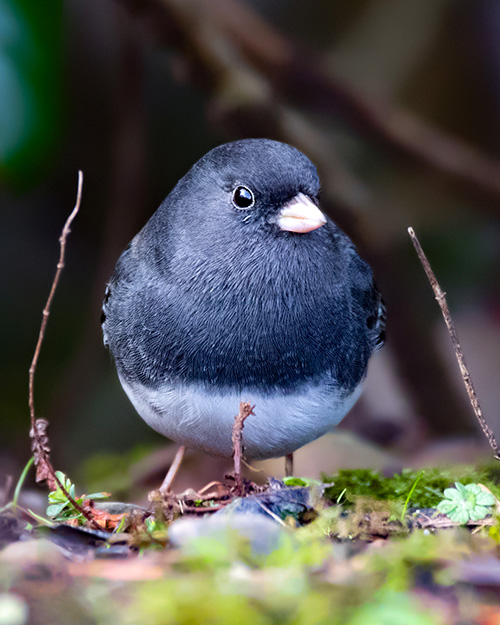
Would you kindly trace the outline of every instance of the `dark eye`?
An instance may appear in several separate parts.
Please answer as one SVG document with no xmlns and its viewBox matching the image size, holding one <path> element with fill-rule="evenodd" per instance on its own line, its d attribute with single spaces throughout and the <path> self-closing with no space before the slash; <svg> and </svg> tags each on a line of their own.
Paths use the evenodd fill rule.
<svg viewBox="0 0 500 625">
<path fill-rule="evenodd" d="M 239 186 L 234 189 L 232 200 L 234 205 L 238 208 L 243 209 L 247 209 L 253 206 L 254 202 L 254 196 L 251 190 L 244 186 Z"/>
</svg>

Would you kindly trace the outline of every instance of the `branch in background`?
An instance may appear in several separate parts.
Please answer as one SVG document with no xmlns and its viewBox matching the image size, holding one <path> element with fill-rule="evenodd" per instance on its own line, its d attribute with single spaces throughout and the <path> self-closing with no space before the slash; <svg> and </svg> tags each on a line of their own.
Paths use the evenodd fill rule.
<svg viewBox="0 0 500 625">
<path fill-rule="evenodd" d="M 79 332 L 69 361 L 51 397 L 47 413 L 51 418 L 75 413 L 75 406 L 80 406 L 87 400 L 90 390 L 96 387 L 102 379 L 102 365 L 108 361 L 103 357 L 102 334 L 99 321 L 104 294 L 104 287 L 112 272 L 117 259 L 126 245 L 142 226 L 141 211 L 145 205 L 145 176 L 146 166 L 143 103 L 144 64 L 139 35 L 135 27 L 122 7 L 109 5 L 116 28 L 111 53 L 105 54 L 98 75 L 97 81 L 105 81 L 105 76 L 113 75 L 115 83 L 115 94 L 112 106 L 112 114 L 114 120 L 109 159 L 110 173 L 101 192 L 106 199 L 103 223 L 99 228 L 98 247 L 93 255 L 97 261 L 88 301 L 86 321 Z M 79 99 L 83 102 L 86 86 L 77 73 L 73 86 Z M 97 23 L 87 10 L 85 17 L 91 20 L 83 28 L 92 28 Z M 84 110 L 79 110 L 79 115 L 85 118 L 87 111 L 84 104 Z M 86 41 L 89 46 L 94 45 L 94 40 Z M 83 50 L 83 55 L 90 54 L 88 50 Z"/>
<path fill-rule="evenodd" d="M 441 175 L 452 186 L 480 196 L 493 204 L 480 210 L 491 209 L 497 216 L 500 197 L 500 161 L 489 157 L 479 150 L 423 121 L 413 114 L 384 101 L 365 97 L 326 67 L 324 59 L 308 50 L 299 49 L 249 7 L 236 0 L 213 0 L 209 3 L 199 0 L 148 0 L 138 3 L 133 0 L 121 0 L 133 13 L 147 18 L 147 25 L 157 33 L 162 40 L 184 54 L 193 80 L 203 88 L 210 91 L 223 86 L 231 76 L 219 72 L 220 62 L 236 55 L 268 79 L 276 92 L 290 102 L 312 112 L 326 114 L 345 121 L 361 136 L 377 143 L 399 156 Z"/>
<path fill-rule="evenodd" d="M 439 174 L 448 179 L 453 187 L 481 194 L 484 198 L 495 202 L 494 211 L 497 216 L 500 197 L 500 161 L 489 157 L 477 149 L 425 122 L 412 113 L 381 100 L 365 98 L 355 89 L 330 71 L 325 70 L 323 59 L 305 50 L 299 50 L 249 8 L 235 0 L 212 0 L 211 7 L 219 27 L 254 65 L 266 76 L 271 79 L 274 87 L 291 101 L 309 110 L 341 117 L 359 134 L 370 140 L 374 140 L 389 150 Z M 178 5 L 177 0 L 161 0 L 164 5 Z M 189 4 L 200 5 L 200 0 L 192 0 Z"/>
<path fill-rule="evenodd" d="M 500 461 L 500 452 L 497 441 L 492 431 L 488 425 L 484 417 L 473 385 L 469 371 L 466 365 L 464 355 L 456 331 L 455 326 L 450 314 L 444 292 L 442 291 L 428 260 L 416 235 L 413 228 L 409 227 L 408 232 L 411 238 L 419 259 L 422 264 L 444 318 L 455 352 L 465 386 L 475 415 L 487 439 L 496 459 Z"/>
<path fill-rule="evenodd" d="M 36 370 L 49 316 L 52 303 L 65 262 L 66 241 L 69 234 L 71 225 L 79 210 L 81 203 L 83 180 L 83 171 L 78 171 L 78 185 L 76 203 L 64 226 L 59 239 L 60 247 L 60 253 L 55 274 L 47 301 L 42 313 L 42 321 L 32 362 L 29 371 L 29 407 L 31 424 L 30 435 L 32 442 L 32 450 L 36 467 L 36 482 L 46 481 L 51 490 L 60 489 L 78 512 L 82 514 L 96 529 L 101 529 L 93 520 L 90 514 L 80 506 L 68 492 L 57 476 L 50 460 L 50 448 L 47 433 L 48 421 L 44 419 L 36 419 L 35 415 L 34 392 L 34 383 Z"/>
</svg>

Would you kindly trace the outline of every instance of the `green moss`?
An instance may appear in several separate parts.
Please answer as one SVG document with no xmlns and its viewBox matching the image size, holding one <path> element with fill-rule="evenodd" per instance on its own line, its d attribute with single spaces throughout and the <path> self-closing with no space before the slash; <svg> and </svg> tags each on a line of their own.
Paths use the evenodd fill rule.
<svg viewBox="0 0 500 625">
<path fill-rule="evenodd" d="M 371 469 L 357 469 L 353 470 L 341 470 L 330 476 L 322 475 L 323 483 L 333 484 L 325 489 L 325 498 L 334 504 L 344 490 L 343 502 L 345 506 L 352 506 L 359 496 L 385 501 L 405 501 L 420 473 L 406 468 L 400 473 L 396 473 L 389 477 Z M 500 465 L 498 463 L 479 467 L 475 467 L 464 465 L 454 467 L 426 469 L 413 490 L 408 507 L 431 508 L 436 507 L 443 496 L 443 491 L 457 481 L 464 484 L 477 483 L 482 483 L 489 487 L 497 497 L 500 493 L 498 484 L 500 480 Z"/>
</svg>

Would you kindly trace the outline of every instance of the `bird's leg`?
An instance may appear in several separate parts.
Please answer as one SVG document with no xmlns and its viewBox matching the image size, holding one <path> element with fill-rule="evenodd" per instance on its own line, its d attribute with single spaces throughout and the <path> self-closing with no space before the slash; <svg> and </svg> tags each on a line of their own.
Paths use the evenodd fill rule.
<svg viewBox="0 0 500 625">
<path fill-rule="evenodd" d="M 285 457 L 285 477 L 289 477 L 293 475 L 294 467 L 294 461 L 293 452 L 288 454 Z"/>
<path fill-rule="evenodd" d="M 176 476 L 183 459 L 185 448 L 182 444 L 178 449 L 176 453 L 173 461 L 159 489 L 161 493 L 165 494 L 169 492 L 171 488 Z"/>
</svg>

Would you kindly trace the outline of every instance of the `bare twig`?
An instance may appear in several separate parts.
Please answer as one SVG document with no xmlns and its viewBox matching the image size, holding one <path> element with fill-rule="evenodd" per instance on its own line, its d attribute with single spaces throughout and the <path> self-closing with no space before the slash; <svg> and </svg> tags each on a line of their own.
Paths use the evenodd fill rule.
<svg viewBox="0 0 500 625">
<path fill-rule="evenodd" d="M 255 500 L 259 507 L 260 507 L 272 518 L 281 525 L 285 527 L 287 527 L 286 523 L 276 514 L 266 506 L 258 499 L 255 499 Z"/>
<path fill-rule="evenodd" d="M 185 448 L 182 444 L 178 449 L 175 456 L 173 461 L 160 487 L 159 491 L 165 494 L 170 492 L 171 488 L 181 464 L 184 456 Z"/>
<path fill-rule="evenodd" d="M 79 170 L 77 194 L 75 205 L 64 226 L 59 239 L 60 247 L 60 253 L 55 274 L 45 307 L 42 313 L 42 321 L 37 342 L 29 372 L 29 407 L 31 424 L 30 435 L 32 442 L 32 449 L 37 469 L 36 476 L 36 482 L 46 481 L 51 490 L 60 489 L 71 504 L 81 514 L 97 529 L 102 529 L 94 521 L 90 513 L 82 508 L 68 492 L 58 478 L 50 460 L 50 448 L 47 433 L 48 421 L 44 419 L 36 419 L 35 415 L 34 392 L 34 381 L 38 360 L 48 321 L 51 306 L 62 271 L 64 267 L 66 243 L 67 237 L 70 232 L 71 225 L 79 210 L 81 202 L 83 182 L 83 172 Z"/>
<path fill-rule="evenodd" d="M 242 463 L 250 470 L 255 473 L 264 473 L 264 469 L 258 469 L 253 466 L 249 463 L 243 458 L 242 459 Z"/>
<path fill-rule="evenodd" d="M 244 492 L 244 486 L 241 473 L 242 451 L 242 433 L 244 425 L 244 422 L 248 416 L 253 415 L 253 410 L 256 406 L 252 406 L 250 402 L 240 402 L 239 413 L 235 418 L 232 434 L 232 440 L 234 460 L 234 472 L 237 494 L 241 496 Z"/>
<path fill-rule="evenodd" d="M 492 431 L 488 425 L 484 417 L 473 385 L 469 371 L 466 365 L 464 356 L 456 331 L 454 323 L 451 317 L 445 296 L 445 292 L 442 291 L 428 260 L 416 235 L 412 227 L 408 227 L 408 232 L 433 290 L 436 299 L 441 309 L 455 352 L 462 376 L 474 413 L 489 444 L 494 453 L 494 457 L 500 461 L 500 452 L 497 441 Z"/>
</svg>

